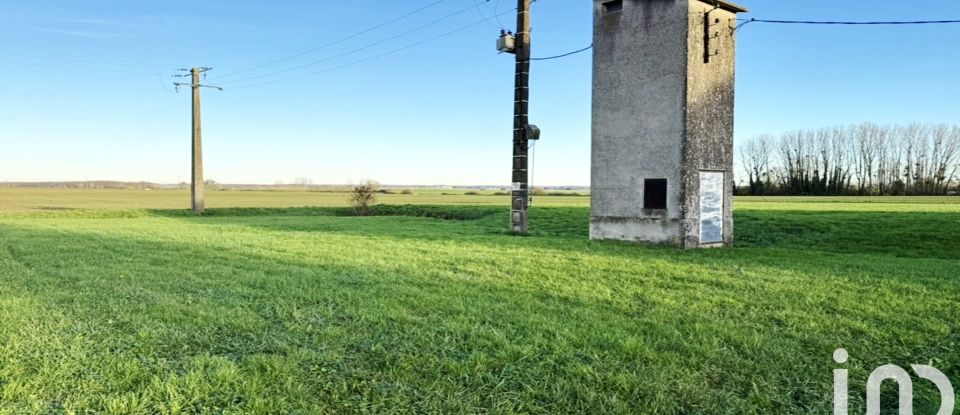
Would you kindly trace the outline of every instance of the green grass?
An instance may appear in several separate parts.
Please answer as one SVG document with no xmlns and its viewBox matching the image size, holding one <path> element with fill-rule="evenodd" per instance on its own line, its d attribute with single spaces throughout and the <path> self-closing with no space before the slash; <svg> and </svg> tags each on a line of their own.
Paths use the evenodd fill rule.
<svg viewBox="0 0 960 415">
<path fill-rule="evenodd" d="M 140 190 L 5 188 L 0 187 L 0 212 L 23 211 L 55 211 L 85 209 L 188 209 L 190 205 L 190 195 L 188 190 Z M 343 206 L 349 197 L 346 192 L 326 191 L 208 191 L 206 195 L 206 207 L 211 208 L 259 207 L 265 208 L 272 207 Z M 479 195 L 465 195 L 466 190 L 414 189 L 412 195 L 402 195 L 398 189 L 391 189 L 395 194 L 378 194 L 378 201 L 389 204 L 496 205 L 509 205 L 509 196 L 494 196 L 490 190 Z M 589 206 L 589 196 L 539 196 L 535 198 L 535 205 L 572 205 Z"/>
<path fill-rule="evenodd" d="M 507 236 L 507 209 L 500 197 L 417 195 L 388 200 L 373 217 L 349 217 L 332 196 L 279 192 L 216 192 L 215 207 L 233 201 L 242 208 L 214 209 L 202 218 L 169 208 L 168 203 L 184 204 L 180 192 L 131 193 L 96 193 L 48 191 L 0 204 L 0 413 L 543 413 L 832 414 L 833 349 L 844 347 L 851 352 L 851 413 L 863 413 L 864 387 L 869 372 L 881 364 L 933 364 L 960 386 L 958 249 L 960 242 L 960 200 L 948 198 L 804 198 L 782 199 L 739 198 L 736 202 L 737 248 L 692 251 L 587 240 L 588 198 L 562 197 L 532 209 L 531 237 Z M 933 386 L 915 379 L 917 414 L 933 414 L 939 404 Z M 896 406 L 887 392 L 884 407 Z"/>
</svg>

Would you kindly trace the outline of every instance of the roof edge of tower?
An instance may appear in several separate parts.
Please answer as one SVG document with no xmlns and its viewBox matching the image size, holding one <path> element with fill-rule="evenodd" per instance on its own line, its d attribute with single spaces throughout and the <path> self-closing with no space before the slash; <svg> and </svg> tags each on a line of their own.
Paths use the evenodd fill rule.
<svg viewBox="0 0 960 415">
<path fill-rule="evenodd" d="M 698 0 L 704 3 L 710 4 L 722 9 L 735 13 L 745 13 L 749 11 L 748 9 L 742 6 L 732 2 L 724 0 Z"/>
</svg>

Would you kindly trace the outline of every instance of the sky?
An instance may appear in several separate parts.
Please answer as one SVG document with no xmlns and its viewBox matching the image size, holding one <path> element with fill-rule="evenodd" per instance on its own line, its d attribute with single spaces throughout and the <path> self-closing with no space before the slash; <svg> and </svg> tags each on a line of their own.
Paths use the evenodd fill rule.
<svg viewBox="0 0 960 415">
<path fill-rule="evenodd" d="M 223 183 L 287 183 L 306 177 L 319 184 L 346 184 L 371 179 L 390 184 L 510 184 L 514 57 L 494 50 L 500 27 L 514 30 L 513 0 L 210 0 L 182 3 L 152 0 L 1 0 L 0 5 L 0 76 L 5 80 L 0 107 L 0 181 L 122 180 L 173 183 L 190 180 L 190 92 L 172 88 L 178 68 L 212 66 L 205 83 L 224 87 L 224 91 L 202 90 L 205 176 Z M 799 26 L 753 23 L 738 32 L 735 139 L 739 142 L 760 134 L 853 123 L 957 123 L 960 113 L 955 41 L 960 38 L 960 25 L 892 26 Z M 590 158 L 591 54 L 587 52 L 561 59 L 533 63 L 531 71 L 531 121 L 544 131 L 534 152 L 533 185 L 589 185 Z M 803 0 L 744 0 L 750 11 L 745 18 L 821 20 L 903 20 L 960 19 L 955 0 Z M 550 56 L 583 48 L 592 42 L 592 1 L 538 0 L 533 7 L 533 56 Z"/>
</svg>

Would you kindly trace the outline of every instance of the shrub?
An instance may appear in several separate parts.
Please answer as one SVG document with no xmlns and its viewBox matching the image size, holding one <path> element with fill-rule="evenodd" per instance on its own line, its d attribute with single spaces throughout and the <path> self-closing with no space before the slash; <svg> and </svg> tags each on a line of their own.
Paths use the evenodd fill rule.
<svg viewBox="0 0 960 415">
<path fill-rule="evenodd" d="M 350 195 L 350 202 L 355 214 L 362 216 L 366 216 L 370 214 L 370 207 L 376 203 L 376 194 L 379 190 L 379 183 L 375 181 L 370 180 L 354 187 Z"/>
<path fill-rule="evenodd" d="M 408 189 L 405 189 L 401 191 L 402 196 L 403 195 L 412 195 L 413 193 L 412 191 Z"/>
<path fill-rule="evenodd" d="M 477 191 L 468 191 L 464 193 L 464 195 L 468 195 L 475 196 L 482 194 L 481 193 Z"/>
<path fill-rule="evenodd" d="M 533 187 L 531 190 L 531 194 L 534 196 L 542 196 L 546 195 L 546 190 L 542 187 Z"/>
</svg>

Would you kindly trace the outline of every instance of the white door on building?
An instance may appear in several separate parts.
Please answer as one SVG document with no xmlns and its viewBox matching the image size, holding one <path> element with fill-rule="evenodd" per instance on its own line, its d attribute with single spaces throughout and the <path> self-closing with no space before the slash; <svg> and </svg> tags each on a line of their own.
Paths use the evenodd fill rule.
<svg viewBox="0 0 960 415">
<path fill-rule="evenodd" d="M 724 197 L 724 172 L 718 172 L 700 171 L 700 244 L 723 243 Z"/>
</svg>

